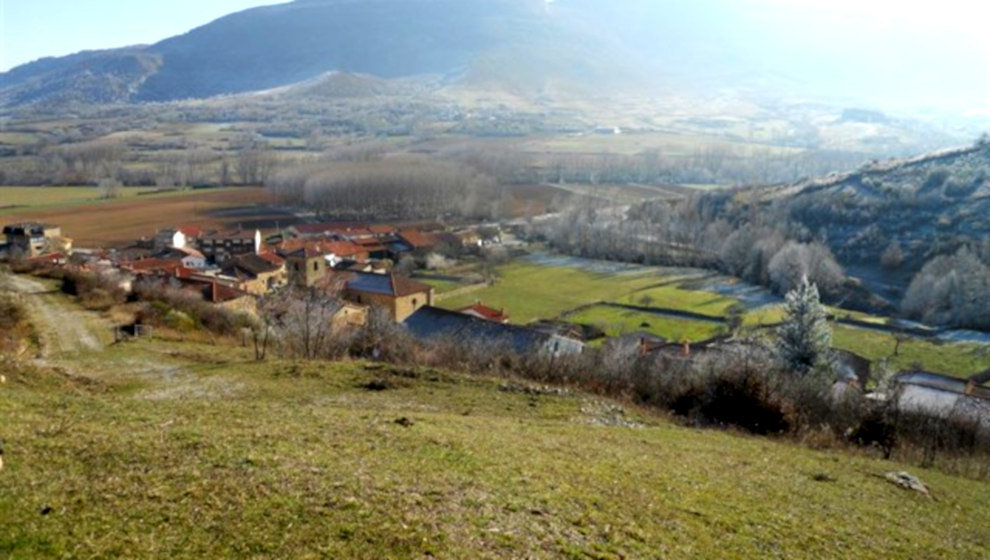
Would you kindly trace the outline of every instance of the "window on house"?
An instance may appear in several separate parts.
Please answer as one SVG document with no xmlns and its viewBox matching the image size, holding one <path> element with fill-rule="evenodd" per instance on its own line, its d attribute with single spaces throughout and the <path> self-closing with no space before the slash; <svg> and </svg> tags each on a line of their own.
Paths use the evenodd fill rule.
<svg viewBox="0 0 990 560">
<path fill-rule="evenodd" d="M 313 264 L 313 270 L 314 272 L 318 272 L 319 268 L 319 262 L 317 261 L 316 260 Z"/>
<path fill-rule="evenodd" d="M 414 299 L 413 297 L 412 302 L 413 307 L 417 306 L 418 305 L 418 301 L 415 297 Z"/>
</svg>

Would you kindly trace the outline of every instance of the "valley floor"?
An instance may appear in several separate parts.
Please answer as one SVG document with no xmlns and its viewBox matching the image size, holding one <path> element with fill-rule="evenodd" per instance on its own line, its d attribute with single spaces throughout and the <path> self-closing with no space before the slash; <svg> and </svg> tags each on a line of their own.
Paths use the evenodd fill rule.
<svg viewBox="0 0 990 560">
<path fill-rule="evenodd" d="M 252 362 L 246 349 L 146 340 L 60 356 L 46 370 L 10 372 L 0 390 L 0 434 L 7 442 L 0 479 L 0 556 L 13 559 L 75 558 L 986 558 L 990 537 L 985 528 L 989 484 L 841 452 L 822 452 L 768 439 L 680 427 L 651 412 L 582 393 L 538 390 L 515 381 L 358 362 L 333 363 Z M 928 482 L 936 499 L 897 488 L 881 476 L 904 469 Z"/>
</svg>

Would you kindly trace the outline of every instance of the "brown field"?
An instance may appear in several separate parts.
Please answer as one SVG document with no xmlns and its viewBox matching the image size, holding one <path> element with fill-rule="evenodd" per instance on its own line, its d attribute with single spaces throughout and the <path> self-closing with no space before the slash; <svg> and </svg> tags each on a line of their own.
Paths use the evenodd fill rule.
<svg viewBox="0 0 990 560">
<path fill-rule="evenodd" d="M 207 228 L 223 229 L 239 227 L 269 229 L 294 223 L 295 217 L 271 207 L 276 201 L 264 188 L 237 188 L 167 196 L 152 196 L 80 205 L 64 208 L 18 212 L 5 215 L 3 220 L 6 224 L 21 221 L 38 221 L 60 225 L 64 235 L 74 240 L 76 245 L 81 247 L 122 245 L 144 236 L 153 235 L 157 229 L 189 224 Z"/>
<path fill-rule="evenodd" d="M 548 211 L 555 200 L 565 202 L 573 200 L 577 195 L 566 190 L 547 185 L 530 184 L 528 185 L 514 185 L 507 187 L 510 199 L 510 211 L 513 217 L 519 218 L 542 214 Z"/>
</svg>

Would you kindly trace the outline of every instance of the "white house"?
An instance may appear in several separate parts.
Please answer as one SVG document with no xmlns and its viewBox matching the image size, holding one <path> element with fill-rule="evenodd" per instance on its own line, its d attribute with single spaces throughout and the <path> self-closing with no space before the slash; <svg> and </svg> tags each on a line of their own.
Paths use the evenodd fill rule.
<svg viewBox="0 0 990 560">
<path fill-rule="evenodd" d="M 191 248 L 174 246 L 171 249 L 180 256 L 183 267 L 191 269 L 202 270 L 208 267 L 207 259 L 201 252 Z"/>
</svg>

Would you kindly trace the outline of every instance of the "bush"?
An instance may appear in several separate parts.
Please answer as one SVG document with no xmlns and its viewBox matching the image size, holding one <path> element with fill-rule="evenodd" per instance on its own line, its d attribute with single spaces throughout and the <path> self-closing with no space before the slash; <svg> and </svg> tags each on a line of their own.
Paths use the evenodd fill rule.
<svg viewBox="0 0 990 560">
<path fill-rule="evenodd" d="M 180 311 L 173 309 L 167 312 L 163 319 L 163 323 L 169 327 L 179 332 L 190 332 L 196 329 L 196 323 L 190 316 Z"/>
<path fill-rule="evenodd" d="M 135 287 L 135 294 L 138 300 L 149 303 L 139 313 L 138 320 L 144 323 L 174 328 L 170 322 L 180 326 L 176 330 L 188 328 L 191 322 L 193 328 L 199 328 L 221 336 L 234 336 L 240 334 L 242 328 L 250 325 L 250 319 L 244 315 L 207 302 L 197 294 L 166 286 L 154 281 L 138 283 Z"/>
<path fill-rule="evenodd" d="M 22 303 L 16 296 L 0 293 L 0 355 L 19 352 L 23 347 L 30 334 L 30 328 L 27 321 L 27 313 Z"/>
<path fill-rule="evenodd" d="M 124 303 L 127 298 L 126 292 L 121 288 L 116 280 L 110 277 L 94 273 L 61 269 L 53 269 L 47 276 L 60 278 L 62 282 L 61 289 L 64 293 L 78 297 L 83 306 L 90 310 L 105 311 L 118 304 Z"/>
</svg>

